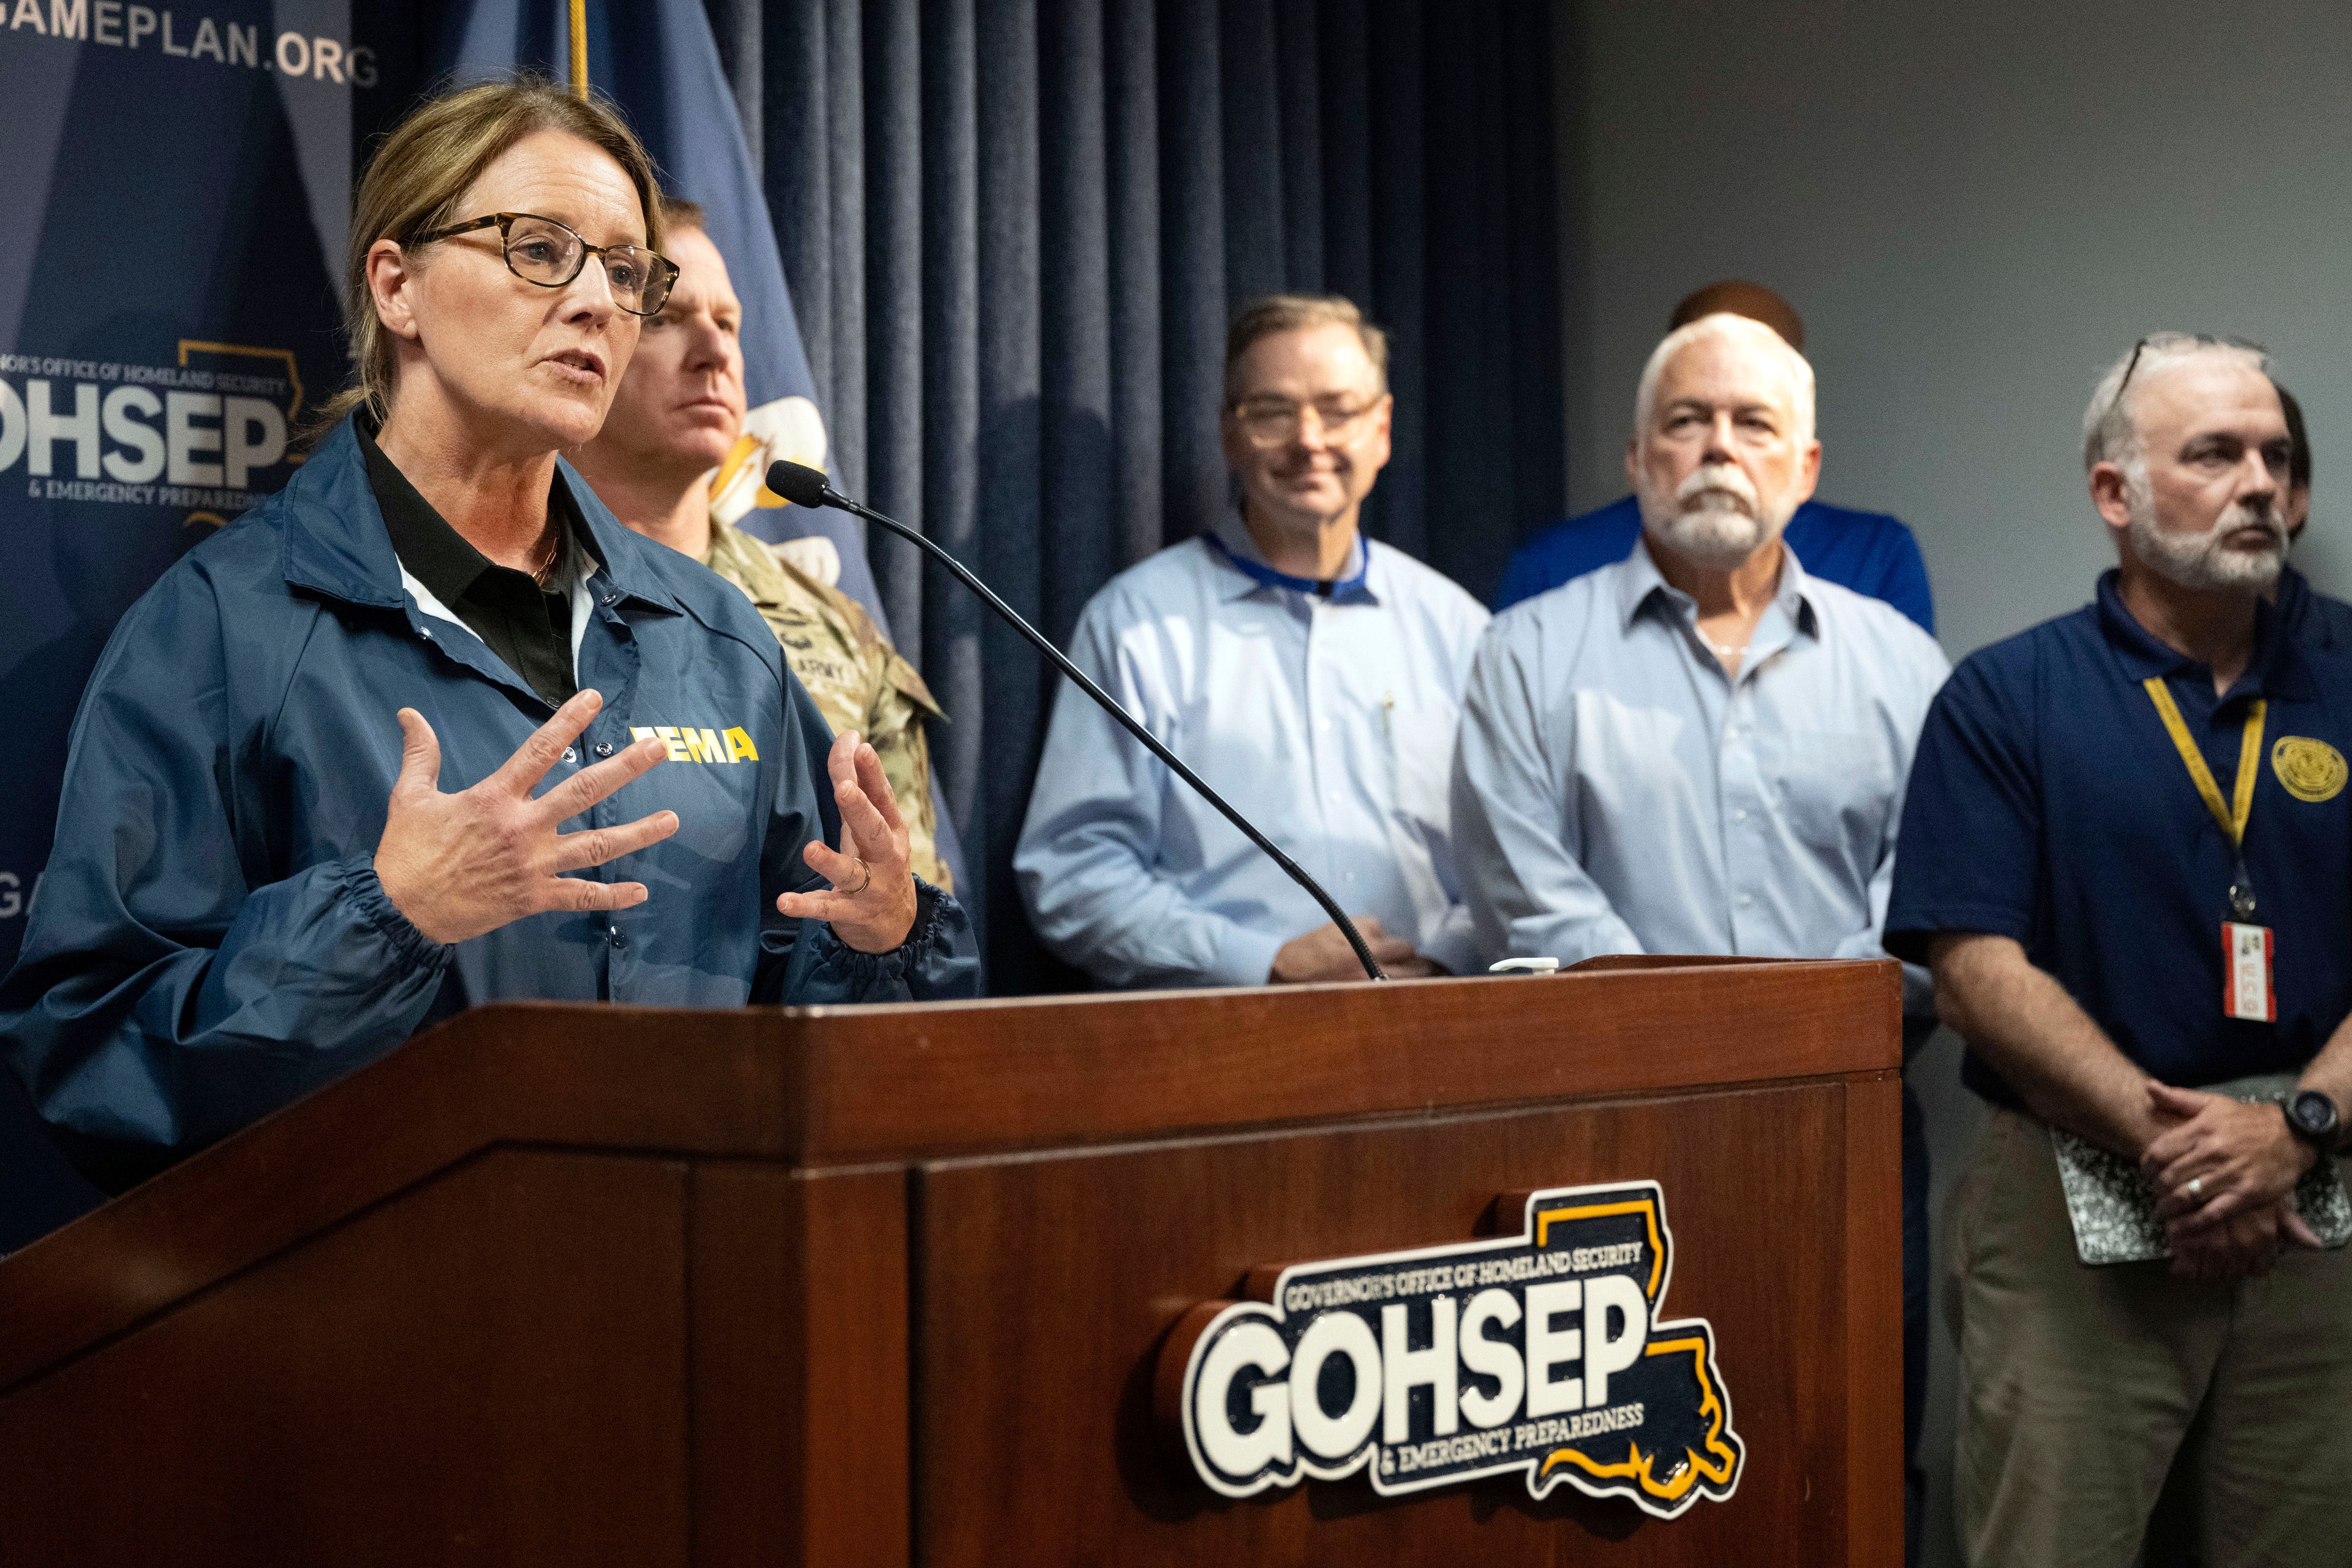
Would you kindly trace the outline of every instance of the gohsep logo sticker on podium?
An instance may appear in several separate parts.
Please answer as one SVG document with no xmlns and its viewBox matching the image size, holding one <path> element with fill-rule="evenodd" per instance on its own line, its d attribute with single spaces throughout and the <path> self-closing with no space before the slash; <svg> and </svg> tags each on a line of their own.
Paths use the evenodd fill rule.
<svg viewBox="0 0 2352 1568">
<path fill-rule="evenodd" d="M 1538 1500 L 1564 1482 L 1595 1497 L 1626 1497 L 1657 1518 L 1674 1519 L 1701 1497 L 1719 1501 L 1733 1496 L 1745 1456 L 1706 1320 L 1664 1321 L 1659 1314 L 1671 1274 L 1672 1239 L 1658 1183 L 1549 1189 L 1528 1195 L 1519 1236 L 1253 1271 L 1247 1302 L 1204 1301 L 1179 1321 L 1162 1352 L 1157 1381 L 1160 1412 L 1204 1483 L 1230 1498 L 1368 1469 L 1374 1490 L 1389 1496 L 1517 1471 Z"/>
</svg>

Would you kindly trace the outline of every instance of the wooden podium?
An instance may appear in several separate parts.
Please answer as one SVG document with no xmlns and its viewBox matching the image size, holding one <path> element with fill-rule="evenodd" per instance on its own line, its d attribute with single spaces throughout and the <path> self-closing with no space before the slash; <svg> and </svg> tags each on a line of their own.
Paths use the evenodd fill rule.
<svg viewBox="0 0 2352 1568">
<path fill-rule="evenodd" d="M 0 1263 L 0 1553 L 10 1565 L 627 1564 L 1889 1564 L 1900 1562 L 1899 985 L 1895 964 L 1633 960 L 1556 975 L 836 1010 L 705 1012 L 501 1005 L 462 1016 Z M 1154 1416 L 1154 1371 L 1172 1326 L 1201 1301 L 1237 1296 L 1254 1267 L 1460 1242 L 1516 1221 L 1498 1194 L 1643 1179 L 1661 1183 L 1675 1235 L 1667 1312 L 1707 1319 L 1747 1454 L 1735 1496 L 1654 1520 L 1628 1503 L 1496 1479 L 1383 1498 L 1360 1475 L 1232 1500 L 1208 1489 Z"/>
</svg>

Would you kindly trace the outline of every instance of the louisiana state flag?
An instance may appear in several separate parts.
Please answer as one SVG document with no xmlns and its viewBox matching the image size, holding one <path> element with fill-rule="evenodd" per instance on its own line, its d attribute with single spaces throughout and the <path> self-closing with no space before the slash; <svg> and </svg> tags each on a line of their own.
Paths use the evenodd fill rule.
<svg viewBox="0 0 2352 1568">
<path fill-rule="evenodd" d="M 762 191 L 701 0 L 587 0 L 583 12 L 587 78 L 592 87 L 618 104 L 652 153 L 671 193 L 703 205 L 709 236 L 726 261 L 745 313 L 741 335 L 750 408 L 744 435 L 714 485 L 714 514 L 772 543 L 803 541 L 790 551 L 795 560 L 860 602 L 888 630 L 858 526 L 843 513 L 791 508 L 760 482 L 769 464 L 779 458 L 825 467 L 827 437 Z M 565 80 L 572 75 L 571 7 L 562 0 L 461 0 L 448 14 L 441 65 L 461 81 L 527 68 Z"/>
</svg>

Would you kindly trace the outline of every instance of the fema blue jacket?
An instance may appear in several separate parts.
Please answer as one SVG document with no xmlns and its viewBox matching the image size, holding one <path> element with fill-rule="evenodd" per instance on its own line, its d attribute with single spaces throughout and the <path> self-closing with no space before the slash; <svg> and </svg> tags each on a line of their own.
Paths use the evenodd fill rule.
<svg viewBox="0 0 2352 1568">
<path fill-rule="evenodd" d="M 467 788 L 497 769 L 553 710 L 463 626 L 424 613 L 407 592 L 351 424 L 344 422 L 283 489 L 191 552 L 124 616 L 94 672 L 75 721 L 54 852 L 33 900 L 18 963 L 0 987 L 0 1037 L 39 1108 L 91 1175 L 119 1187 L 391 1049 L 425 1025 L 478 1002 L 530 998 L 712 1006 L 929 999 L 974 994 L 979 967 L 968 917 L 949 895 L 921 885 L 916 926 L 900 950 L 871 956 L 773 909 L 778 892 L 824 885 L 801 854 L 812 837 L 837 843 L 837 811 L 822 780 L 828 730 L 749 599 L 699 564 L 622 527 L 566 464 L 558 467 L 603 558 L 576 660 L 579 685 L 603 693 L 604 707 L 549 784 L 629 744 L 633 727 L 727 737 L 720 748 L 685 748 L 568 826 L 614 826 L 668 806 L 681 820 L 673 837 L 583 875 L 645 883 L 648 901 L 620 912 L 541 913 L 454 946 L 432 942 L 394 909 L 372 869 L 402 751 L 396 710 L 414 706 L 439 735 L 444 791 Z"/>
</svg>

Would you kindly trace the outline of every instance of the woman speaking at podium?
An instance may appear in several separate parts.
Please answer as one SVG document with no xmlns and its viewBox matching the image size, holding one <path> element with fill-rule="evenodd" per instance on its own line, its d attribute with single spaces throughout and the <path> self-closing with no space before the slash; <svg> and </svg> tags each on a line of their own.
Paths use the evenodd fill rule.
<svg viewBox="0 0 2352 1568">
<path fill-rule="evenodd" d="M 671 286 L 651 161 L 625 125 L 604 105 L 528 78 L 467 88 L 424 104 L 382 145 L 358 187 L 345 285 L 356 384 L 326 411 L 331 426 L 289 486 L 184 557 L 121 620 L 85 692 L 74 731 L 57 836 L 16 967 L 0 986 L 0 1036 L 44 1114 L 92 1177 L 118 1188 L 396 1046 L 425 1025 L 471 1004 L 521 997 L 689 1005 L 895 1000 L 971 994 L 978 977 L 969 921 L 952 900 L 911 877 L 904 824 L 871 747 L 828 731 L 747 598 L 700 566 L 621 527 L 557 455 L 596 436 L 639 334 Z"/>
</svg>

